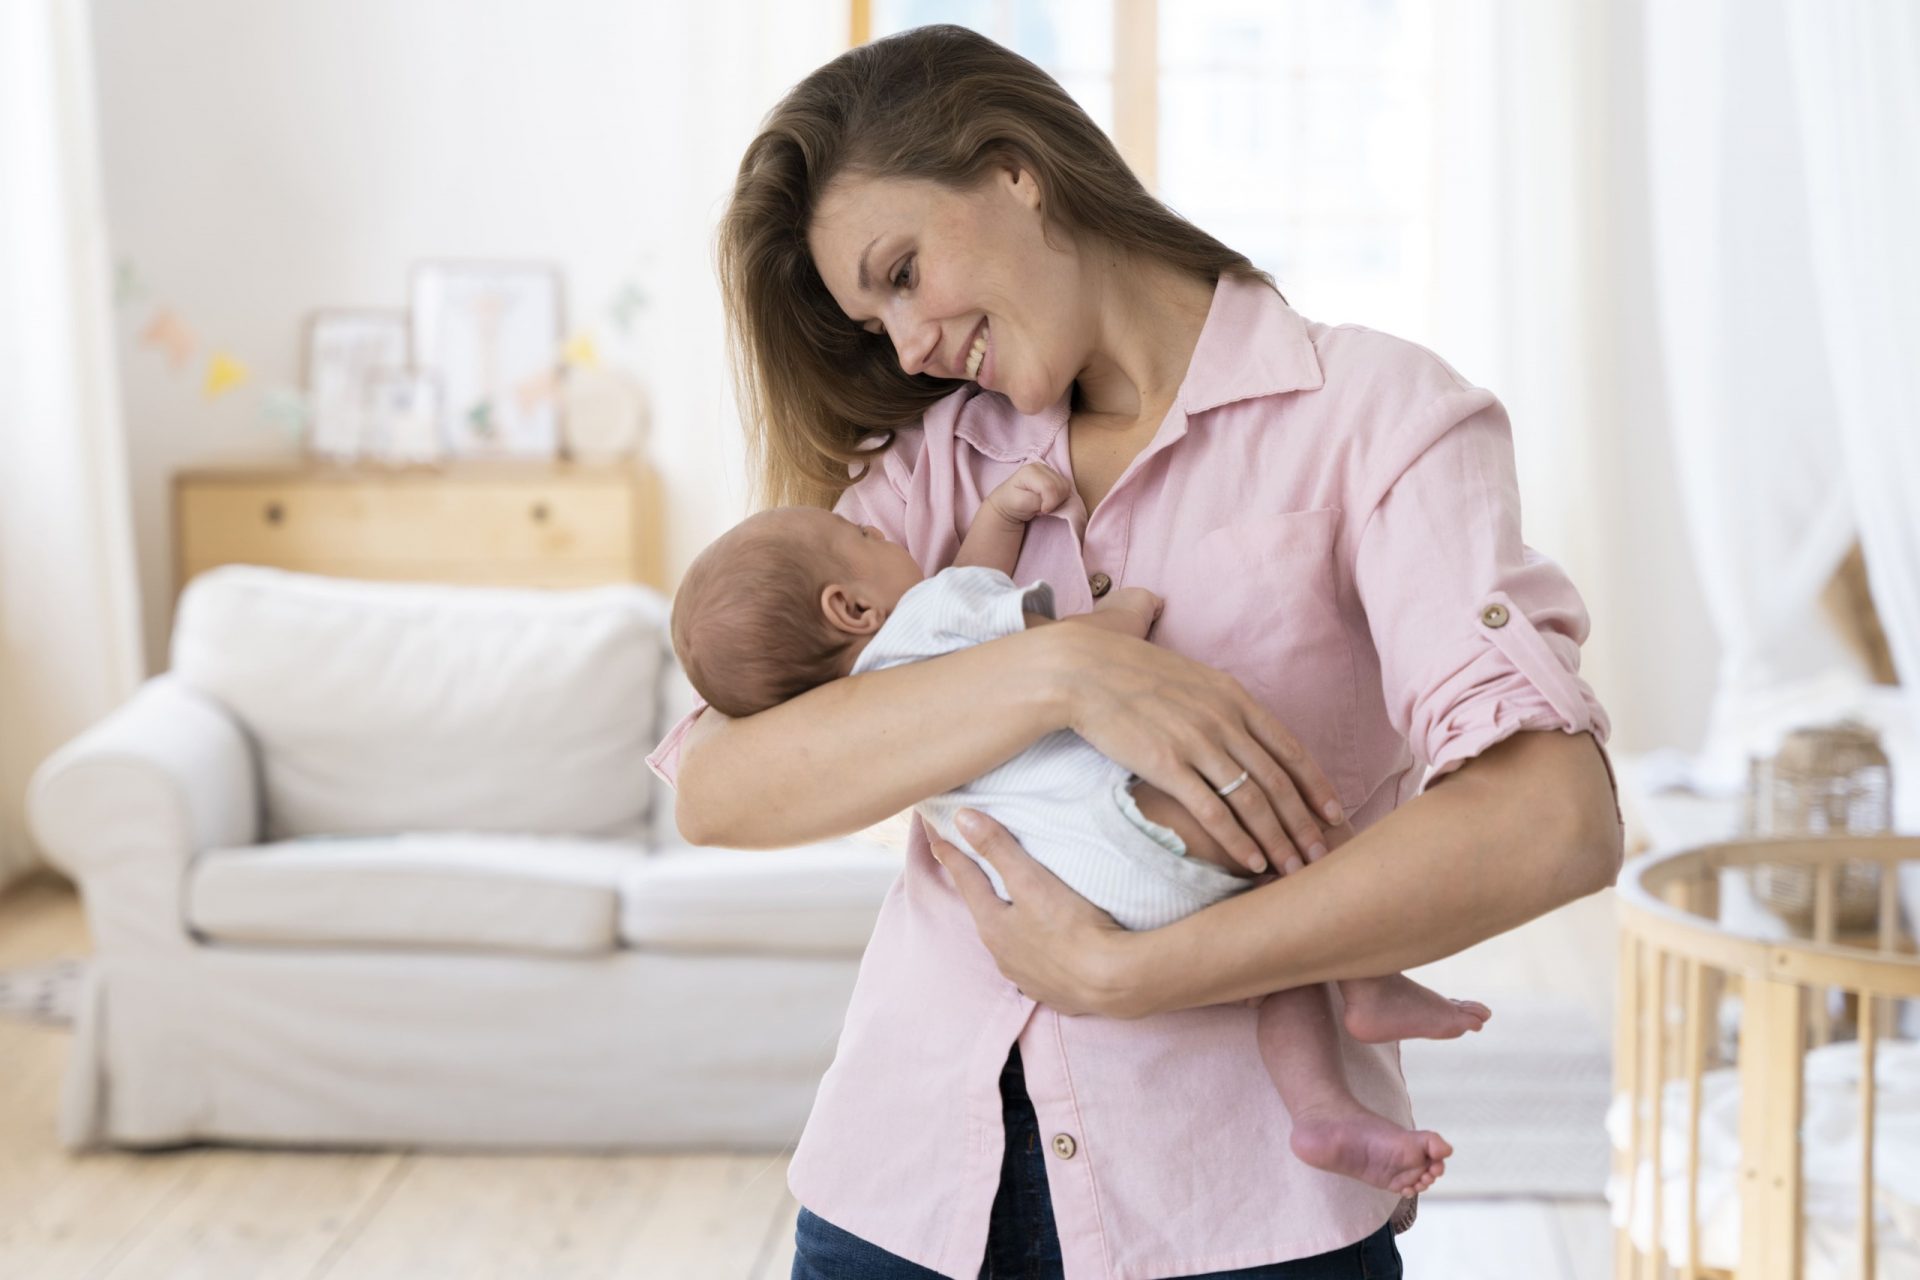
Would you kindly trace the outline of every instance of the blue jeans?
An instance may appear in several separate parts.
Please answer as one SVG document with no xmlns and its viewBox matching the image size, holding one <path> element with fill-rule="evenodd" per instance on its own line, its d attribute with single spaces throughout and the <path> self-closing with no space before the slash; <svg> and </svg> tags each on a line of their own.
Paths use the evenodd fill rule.
<svg viewBox="0 0 1920 1280">
<path fill-rule="evenodd" d="M 1044 1141 L 1024 1085 L 1024 1074 L 1016 1043 L 999 1080 L 1007 1139 L 998 1192 L 992 1206 L 987 1252 L 978 1280 L 1056 1280 L 1064 1273 L 1046 1178 Z M 791 1280 L 938 1280 L 938 1274 L 875 1246 L 800 1207 Z M 1399 1280 L 1403 1270 L 1390 1225 L 1383 1225 L 1376 1233 L 1355 1244 L 1312 1257 L 1190 1277 L 1185 1280 Z"/>
</svg>

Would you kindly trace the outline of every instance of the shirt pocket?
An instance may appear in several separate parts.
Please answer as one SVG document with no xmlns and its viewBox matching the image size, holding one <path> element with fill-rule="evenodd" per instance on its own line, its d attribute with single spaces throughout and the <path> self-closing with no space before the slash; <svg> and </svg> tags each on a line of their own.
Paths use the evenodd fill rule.
<svg viewBox="0 0 1920 1280">
<path fill-rule="evenodd" d="M 1160 643 L 1234 675 L 1254 699 L 1296 736 L 1328 776 L 1349 811 L 1364 801 L 1358 767 L 1355 668 L 1347 622 L 1340 605 L 1334 548 L 1342 512 L 1338 507 L 1248 516 L 1208 531 L 1171 558 L 1166 605 L 1153 637 Z"/>
</svg>

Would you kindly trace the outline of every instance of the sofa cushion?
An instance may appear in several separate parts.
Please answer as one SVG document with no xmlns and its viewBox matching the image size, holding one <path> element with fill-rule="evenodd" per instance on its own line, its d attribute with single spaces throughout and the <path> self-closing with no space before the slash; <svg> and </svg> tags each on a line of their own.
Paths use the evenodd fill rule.
<svg viewBox="0 0 1920 1280">
<path fill-rule="evenodd" d="M 683 846 L 662 848 L 623 871 L 620 931 L 625 944 L 634 948 L 672 951 L 859 956 L 870 938 L 882 902 L 903 868 L 900 851 L 857 838 L 783 849 L 747 851 Z"/>
<path fill-rule="evenodd" d="M 308 838 L 202 853 L 189 872 L 187 911 L 189 925 L 210 941 L 365 947 L 469 948 L 596 955 L 615 950 L 622 878 L 648 857 L 642 846 L 623 842 L 489 833 L 424 833 L 390 837 Z"/>
<path fill-rule="evenodd" d="M 224 566 L 195 577 L 181 599 L 172 639 L 172 668 L 181 680 L 227 707 L 258 744 L 266 838 L 431 831 L 532 832 L 645 840 L 652 778 L 643 758 L 657 741 L 655 703 L 664 645 L 666 602 L 645 586 L 611 586 L 569 591 L 362 582 L 249 566 Z"/>
</svg>

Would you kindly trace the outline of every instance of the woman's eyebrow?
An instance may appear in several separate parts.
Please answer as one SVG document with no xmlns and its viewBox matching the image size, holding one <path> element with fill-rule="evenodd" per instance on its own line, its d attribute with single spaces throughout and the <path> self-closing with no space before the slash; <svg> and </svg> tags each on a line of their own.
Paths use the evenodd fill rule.
<svg viewBox="0 0 1920 1280">
<path fill-rule="evenodd" d="M 876 236 L 866 247 L 862 252 L 858 266 L 858 286 L 861 292 L 868 292 L 870 288 L 870 275 L 868 265 L 868 256 L 881 237 Z"/>
</svg>

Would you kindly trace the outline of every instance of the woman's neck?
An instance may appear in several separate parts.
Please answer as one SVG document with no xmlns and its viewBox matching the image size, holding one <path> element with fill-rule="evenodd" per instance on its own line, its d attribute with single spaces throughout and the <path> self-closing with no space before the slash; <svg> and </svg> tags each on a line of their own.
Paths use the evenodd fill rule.
<svg viewBox="0 0 1920 1280">
<path fill-rule="evenodd" d="M 1075 412 L 1127 425 L 1170 404 L 1185 377 L 1212 301 L 1215 285 L 1159 261 L 1108 251 L 1100 260 L 1101 269 L 1092 292 L 1092 327 L 1096 336 L 1092 356 L 1076 377 L 1072 402 Z"/>
</svg>

